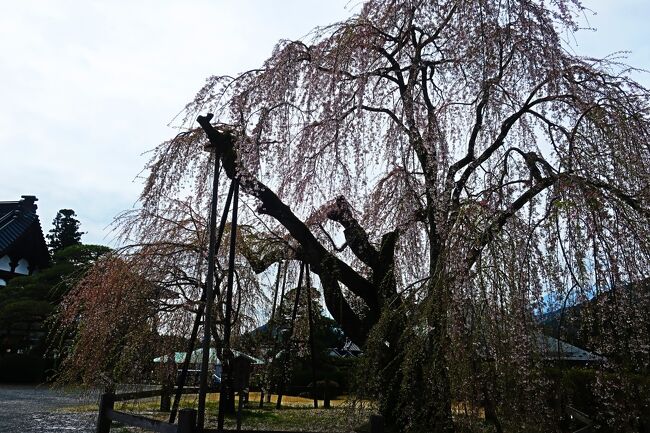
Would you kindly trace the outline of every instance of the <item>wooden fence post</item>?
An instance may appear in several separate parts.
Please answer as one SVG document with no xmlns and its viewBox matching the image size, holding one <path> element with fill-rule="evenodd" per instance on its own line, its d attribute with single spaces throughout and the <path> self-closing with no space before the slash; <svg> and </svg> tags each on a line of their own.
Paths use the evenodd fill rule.
<svg viewBox="0 0 650 433">
<path fill-rule="evenodd" d="M 241 390 L 238 394 L 238 405 L 236 417 L 236 430 L 239 431 L 241 430 L 241 415 L 243 404 L 245 397 L 245 396 Z"/>
<path fill-rule="evenodd" d="M 196 422 L 197 414 L 195 409 L 186 409 L 188 408 L 179 410 L 178 427 L 178 433 L 194 433 L 196 430 Z"/>
<path fill-rule="evenodd" d="M 330 403 L 329 384 L 329 380 L 324 380 L 323 399 L 323 405 L 325 409 L 329 409 L 331 407 Z"/>
<path fill-rule="evenodd" d="M 260 388 L 260 396 L 259 407 L 260 409 L 263 408 L 264 402 L 265 393 L 264 392 L 264 388 Z"/>
<path fill-rule="evenodd" d="M 384 420 L 383 416 L 379 415 L 371 415 L 370 418 L 370 433 L 384 433 Z"/>
<path fill-rule="evenodd" d="M 97 422 L 97 426 L 96 433 L 110 433 L 111 425 L 111 420 L 108 415 L 108 412 L 114 408 L 115 396 L 112 392 L 108 392 L 101 395 L 99 405 L 99 410 Z"/>
<path fill-rule="evenodd" d="M 170 387 L 166 384 L 162 386 L 160 401 L 160 412 L 170 412 L 171 408 L 171 391 Z"/>
</svg>

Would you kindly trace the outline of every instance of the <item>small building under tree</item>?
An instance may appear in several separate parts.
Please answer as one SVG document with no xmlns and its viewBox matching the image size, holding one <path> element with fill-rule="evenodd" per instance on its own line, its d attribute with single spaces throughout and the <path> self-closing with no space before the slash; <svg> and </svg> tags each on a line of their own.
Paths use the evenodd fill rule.
<svg viewBox="0 0 650 433">
<path fill-rule="evenodd" d="M 19 201 L 0 201 L 0 286 L 5 286 L 9 280 L 16 276 L 25 275 L 30 275 L 47 266 L 50 259 L 49 253 L 37 213 L 36 196 L 23 195 Z"/>
</svg>

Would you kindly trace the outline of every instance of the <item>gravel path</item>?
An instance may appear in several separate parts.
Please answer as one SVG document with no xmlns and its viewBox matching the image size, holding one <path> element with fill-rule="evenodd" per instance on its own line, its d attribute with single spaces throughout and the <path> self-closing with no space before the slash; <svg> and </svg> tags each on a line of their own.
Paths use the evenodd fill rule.
<svg viewBox="0 0 650 433">
<path fill-rule="evenodd" d="M 0 385 L 0 433 L 50 433 L 59 432 L 82 433 L 94 433 L 96 418 L 96 413 L 75 413 L 63 410 L 67 407 L 83 404 L 91 404 L 97 402 L 97 395 L 90 393 L 65 392 L 60 390 L 53 390 L 46 387 Z"/>
</svg>

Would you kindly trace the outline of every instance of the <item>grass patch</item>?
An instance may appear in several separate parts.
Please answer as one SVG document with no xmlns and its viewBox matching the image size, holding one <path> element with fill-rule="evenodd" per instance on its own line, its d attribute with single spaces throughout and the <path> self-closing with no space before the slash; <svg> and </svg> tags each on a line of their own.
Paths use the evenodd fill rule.
<svg viewBox="0 0 650 433">
<path fill-rule="evenodd" d="M 371 411 L 371 406 L 366 402 L 362 407 L 353 404 L 352 400 L 344 399 L 331 400 L 331 409 L 322 408 L 323 402 L 319 400 L 319 409 L 313 409 L 313 400 L 305 398 L 292 396 L 283 396 L 281 409 L 275 410 L 277 396 L 273 396 L 270 403 L 265 401 L 263 408 L 259 409 L 259 393 L 251 393 L 249 397 L 249 404 L 242 411 L 242 428 L 256 430 L 275 430 L 325 432 L 348 432 L 357 426 L 367 421 Z M 116 402 L 115 409 L 129 413 L 142 415 L 147 417 L 166 421 L 170 414 L 159 411 L 160 399 L 155 397 L 146 399 L 121 402 Z M 206 427 L 216 427 L 219 398 L 219 393 L 212 393 L 207 395 L 206 406 Z M 82 404 L 61 409 L 66 412 L 98 412 L 97 404 Z M 180 408 L 196 408 L 198 403 L 198 395 L 184 395 L 180 404 Z M 225 429 L 236 429 L 236 416 L 226 416 L 225 423 Z M 117 425 L 114 430 L 121 433 L 141 432 L 143 430 Z"/>
<path fill-rule="evenodd" d="M 246 409 L 242 411 L 242 428 L 257 430 L 287 430 L 321 432 L 348 432 L 361 423 L 360 414 L 344 407 L 339 407 L 328 409 L 316 409 L 308 407 L 299 407 L 291 406 L 278 410 L 273 407 Z M 225 427 L 233 429 L 237 426 L 235 417 L 227 417 Z M 207 419 L 210 424 L 216 424 L 216 415 L 210 414 Z"/>
</svg>

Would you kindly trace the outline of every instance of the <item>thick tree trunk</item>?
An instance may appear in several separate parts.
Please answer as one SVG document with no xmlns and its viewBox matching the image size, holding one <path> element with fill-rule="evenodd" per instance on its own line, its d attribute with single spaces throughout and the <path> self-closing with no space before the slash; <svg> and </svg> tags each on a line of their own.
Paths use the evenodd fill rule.
<svg viewBox="0 0 650 433">
<path fill-rule="evenodd" d="M 442 302 L 435 301 L 441 297 L 434 297 L 429 291 L 431 299 L 426 301 L 425 309 L 415 322 L 410 322 L 403 330 L 400 349 L 403 353 L 399 373 L 401 381 L 399 391 L 391 388 L 390 392 L 397 397 L 397 403 L 392 409 L 392 418 L 397 420 L 398 424 L 404 426 L 406 431 L 416 433 L 454 433 L 454 427 L 451 409 L 451 389 L 448 369 L 449 361 L 449 344 L 446 323 L 446 311 Z"/>
<path fill-rule="evenodd" d="M 454 433 L 454 428 L 452 416 L 451 397 L 451 391 L 448 364 L 449 364 L 448 355 L 449 344 L 446 327 L 446 319 L 439 320 L 437 326 L 441 332 L 435 332 L 429 336 L 431 345 L 430 350 L 432 361 L 428 380 L 424 381 L 431 384 L 431 411 L 433 427 L 430 431 L 437 433 Z M 434 323 L 438 320 L 434 319 Z"/>
<path fill-rule="evenodd" d="M 425 322 L 435 331 L 424 334 L 414 321 L 406 323 L 399 315 L 386 311 L 370 338 L 366 348 L 372 360 L 367 372 L 370 381 L 375 380 L 374 388 L 380 411 L 385 418 L 387 423 L 399 427 L 400 431 L 420 433 L 454 433 L 454 428 L 451 412 L 451 392 L 448 368 L 448 340 L 446 332 L 436 332 L 439 326 L 433 324 L 437 319 L 430 315 Z"/>
<path fill-rule="evenodd" d="M 424 383 L 430 385 L 431 405 L 429 416 L 431 416 L 433 425 L 430 431 L 434 433 L 451 433 L 455 432 L 452 416 L 452 402 L 449 372 L 449 352 L 450 344 L 448 330 L 448 315 L 451 292 L 449 285 L 450 281 L 442 270 L 439 261 L 443 260 L 438 242 L 432 242 L 431 253 L 431 265 L 430 274 L 433 277 L 429 280 L 428 297 L 425 304 L 425 317 L 428 323 L 427 348 L 426 353 L 430 358 L 428 371 L 425 371 Z"/>
</svg>

